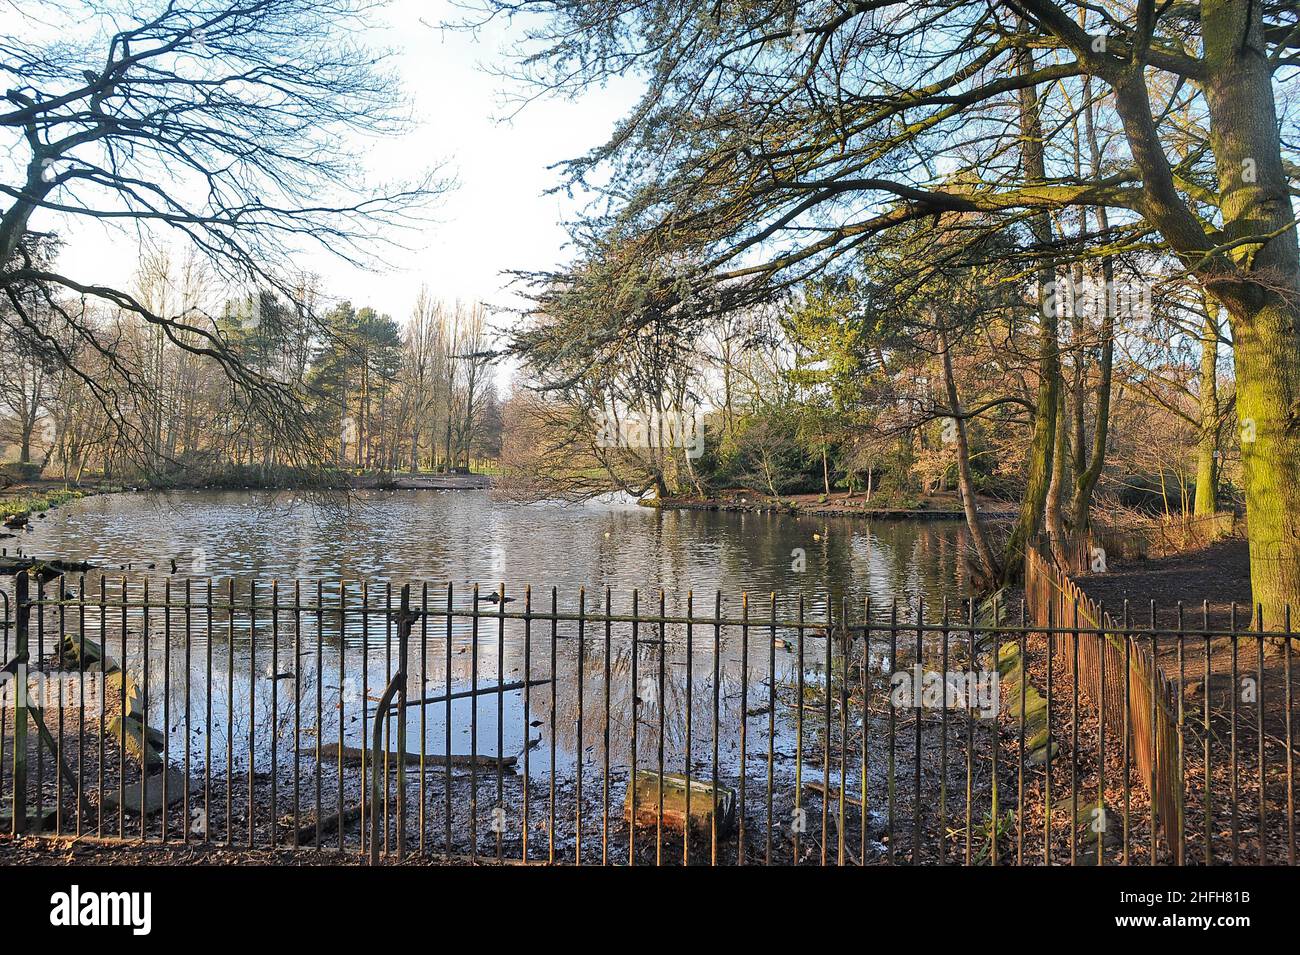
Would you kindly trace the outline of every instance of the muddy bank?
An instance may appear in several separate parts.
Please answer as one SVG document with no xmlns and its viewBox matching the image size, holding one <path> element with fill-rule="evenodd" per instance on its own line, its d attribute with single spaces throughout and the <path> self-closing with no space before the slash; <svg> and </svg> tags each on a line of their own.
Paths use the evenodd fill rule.
<svg viewBox="0 0 1300 955">
<path fill-rule="evenodd" d="M 750 736 L 737 754 L 733 740 L 725 739 L 714 760 L 708 738 L 697 739 L 689 760 L 690 777 L 707 785 L 716 771 L 719 786 L 736 794 L 736 826 L 713 847 L 707 834 L 691 839 L 690 863 L 867 864 L 899 859 L 928 862 L 965 857 L 987 860 L 992 797 L 991 752 L 994 735 L 985 724 L 969 727 L 962 714 L 894 708 L 889 701 L 887 671 L 871 668 L 868 692 L 860 661 L 841 662 L 829 687 L 810 669 L 802 690 L 783 682 L 776 689 L 774 710 L 758 704 L 748 711 Z M 161 754 L 178 777 L 169 787 L 170 805 L 139 823 L 140 767 L 90 713 L 46 709 L 67 774 L 60 794 L 58 766 L 47 751 L 42 758 L 30 736 L 28 762 L 34 783 L 27 800 L 62 837 L 80 835 L 88 842 L 36 850 L 28 843 L 0 845 L 0 861 L 80 862 L 119 861 L 114 852 L 93 842 L 96 836 L 170 844 L 174 857 L 136 845 L 122 847 L 122 861 L 193 861 L 232 864 L 280 861 L 282 848 L 298 843 L 308 860 L 348 860 L 362 857 L 368 840 L 359 807 L 370 800 L 360 766 L 323 747 L 319 763 L 310 744 L 278 763 L 278 770 L 250 766 L 237 749 L 222 762 L 234 740 L 219 733 L 210 746 L 197 738 Z M 399 817 L 404 816 L 407 854 L 493 862 L 682 864 L 685 849 L 680 832 L 641 825 L 633 837 L 623 816 L 630 772 L 621 758 L 604 771 L 599 722 L 589 728 L 580 768 L 534 755 L 528 776 L 520 761 L 475 760 L 476 771 L 434 760 L 405 766 L 405 806 L 399 796 L 395 759 L 379 806 L 387 851 L 396 852 Z M 654 719 L 642 722 L 637 768 L 643 772 L 682 772 L 687 766 L 678 753 L 660 757 Z M 768 721 L 802 723 L 797 737 L 762 732 Z M 292 754 L 293 732 L 279 733 L 279 752 Z M 187 716 L 173 708 L 171 723 L 189 727 Z M 1002 762 L 1000 786 L 1008 786 L 1011 761 Z M 257 738 L 265 748 L 270 727 L 258 724 Z M 314 827 L 319 812 L 323 837 L 316 850 Z M 161 796 L 156 774 L 148 794 Z M 0 793 L 12 781 L 0 777 Z M 342 827 L 332 821 L 342 809 Z"/>
<path fill-rule="evenodd" d="M 275 849 L 298 845 L 309 856 L 324 860 L 363 856 L 369 841 L 361 810 L 371 801 L 362 768 L 323 747 L 319 763 L 310 747 L 272 771 L 254 768 L 238 757 L 224 766 L 208 763 L 224 746 L 158 752 L 172 772 L 164 810 L 158 766 L 151 770 L 149 813 L 141 825 L 139 763 L 106 728 L 106 721 L 57 708 L 44 711 L 58 744 L 58 759 L 28 736 L 29 802 L 33 826 L 44 825 L 50 838 L 83 837 L 74 850 L 42 847 L 33 860 L 56 864 L 102 859 L 109 862 L 152 859 L 142 846 L 126 846 L 120 861 L 98 838 L 167 842 L 177 855 L 155 861 L 179 862 L 203 846 L 204 860 L 224 864 L 279 860 Z M 512 759 L 476 761 L 473 767 L 451 766 L 434 756 L 405 766 L 405 796 L 399 794 L 396 759 L 390 761 L 378 804 L 386 853 L 396 853 L 403 817 L 406 854 L 480 861 L 642 864 L 681 864 L 685 849 L 680 832 L 644 825 L 631 834 L 623 813 L 630 775 L 626 765 L 610 765 L 607 776 L 595 756 L 587 755 L 579 772 L 535 758 L 530 776 Z M 884 760 L 878 756 L 865 770 L 873 795 L 865 806 L 857 785 L 865 769 L 852 758 L 864 745 L 856 720 L 817 724 L 823 706 L 810 686 L 804 731 L 802 800 L 795 807 L 796 750 L 787 741 L 754 744 L 740 773 L 731 759 L 721 759 L 716 771 L 702 743 L 690 761 L 692 778 L 707 783 L 717 771 L 719 788 L 737 794 L 741 808 L 735 828 L 722 834 L 715 855 L 719 864 L 770 860 L 774 863 L 836 861 L 843 850 L 845 862 L 878 861 L 887 850 L 886 819 L 876 807 L 889 784 Z M 657 761 L 649 739 L 637 769 L 670 773 L 684 768 L 675 760 Z M 0 844 L 0 862 L 28 861 L 35 848 L 22 842 Z M 697 835 L 690 844 L 691 864 L 707 864 L 715 858 L 710 839 Z M 871 714 L 872 736 L 883 741 L 886 732 L 882 693 Z M 912 802 L 900 800 L 896 823 L 900 835 L 910 831 Z M 0 738 L 12 763 L 12 727 L 0 724 Z M 935 779 L 926 769 L 927 798 L 916 804 L 929 807 Z M 0 772 L 0 793 L 12 786 L 12 777 Z M 783 691 L 782 711 L 796 702 Z M 314 829 L 321 819 L 319 850 Z M 849 783 L 841 800 L 841 779 Z"/>
<path fill-rule="evenodd" d="M 257 866 L 343 866 L 368 864 L 368 860 L 356 852 L 250 849 L 230 848 L 207 844 L 125 845 L 78 837 L 18 838 L 0 835 L 0 865 L 47 866 L 129 866 L 152 865 Z M 404 865 L 441 865 L 444 861 L 438 857 L 410 857 L 403 861 Z"/>
</svg>

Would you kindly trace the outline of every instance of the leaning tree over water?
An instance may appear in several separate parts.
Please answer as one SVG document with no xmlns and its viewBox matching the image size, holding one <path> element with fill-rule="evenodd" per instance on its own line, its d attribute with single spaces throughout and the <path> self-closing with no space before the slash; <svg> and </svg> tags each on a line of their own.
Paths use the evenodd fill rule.
<svg viewBox="0 0 1300 955">
<path fill-rule="evenodd" d="M 1223 308 L 1233 341 L 1255 599 L 1275 624 L 1286 604 L 1300 605 L 1300 265 L 1292 197 L 1296 168 L 1290 152 L 1296 120 L 1278 91 L 1294 83 L 1300 59 L 1300 14 L 1282 0 L 1132 0 L 1103 4 L 1055 0 L 811 0 L 668 2 L 661 0 L 479 0 L 488 15 L 516 17 L 526 34 L 518 50 L 518 77 L 552 92 L 570 94 L 625 73 L 645 78 L 646 93 L 609 139 L 564 167 L 570 181 L 604 189 L 608 227 L 635 238 L 648 262 L 672 256 L 700 261 L 699 282 L 723 285 L 731 306 L 768 296 L 851 262 L 855 255 L 911 223 L 965 218 L 973 235 L 993 229 L 1015 236 L 1043 299 L 1058 270 L 1080 257 L 1096 262 L 1131 249 L 1160 249 Z M 1057 317 L 1046 307 L 1040 312 L 1040 371 L 1025 506 L 1004 562 L 1010 567 L 1040 519 L 1052 470 L 1060 377 Z M 1095 146 L 1091 162 L 1075 162 L 1063 133 L 1082 119 Z M 1065 211 L 1086 211 L 1086 229 L 1066 242 L 1051 217 Z M 588 337 L 610 340 L 623 333 L 613 319 Z"/>
</svg>

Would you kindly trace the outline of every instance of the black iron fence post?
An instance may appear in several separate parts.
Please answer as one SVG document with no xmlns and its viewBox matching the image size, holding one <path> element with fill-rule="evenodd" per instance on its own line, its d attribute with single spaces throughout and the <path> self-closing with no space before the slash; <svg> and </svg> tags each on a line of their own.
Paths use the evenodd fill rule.
<svg viewBox="0 0 1300 955">
<path fill-rule="evenodd" d="M 398 809 L 397 832 L 397 856 L 399 861 L 404 858 L 406 837 L 406 795 L 407 725 L 406 721 L 408 654 L 409 640 L 413 625 L 421 617 L 421 612 L 410 610 L 410 584 L 405 584 L 401 591 L 398 627 L 399 645 L 399 670 L 401 678 L 398 684 L 396 716 L 397 721 L 396 745 L 398 750 L 397 767 Z"/>
<path fill-rule="evenodd" d="M 28 637 L 30 606 L 28 591 L 28 575 L 23 571 L 15 575 L 15 603 L 16 607 L 15 640 L 14 706 L 13 805 L 12 827 L 15 835 L 26 831 L 27 823 L 26 790 L 27 782 L 27 760 L 28 708 L 27 691 Z"/>
<path fill-rule="evenodd" d="M 382 773 L 386 790 L 388 783 L 385 762 L 381 757 L 387 721 L 394 713 L 398 721 L 397 737 L 398 757 L 398 793 L 404 792 L 405 741 L 407 648 L 413 623 L 419 618 L 420 614 L 410 610 L 410 587 L 406 584 L 402 590 L 398 621 L 399 657 L 397 670 L 379 700 L 373 727 L 370 787 L 370 864 L 378 865 L 380 857 L 380 837 L 379 784 Z M 399 819 L 398 858 L 402 858 L 405 833 L 404 819 Z M 399 811 L 404 811 L 404 801 L 399 795 Z M 388 822 L 385 814 L 384 823 L 386 833 Z M 396 695 L 397 705 L 392 704 Z"/>
</svg>

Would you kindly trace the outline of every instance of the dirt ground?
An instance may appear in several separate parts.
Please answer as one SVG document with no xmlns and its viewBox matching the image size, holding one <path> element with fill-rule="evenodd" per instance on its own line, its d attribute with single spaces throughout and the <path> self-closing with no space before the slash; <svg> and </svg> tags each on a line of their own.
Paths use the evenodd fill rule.
<svg viewBox="0 0 1300 955">
<path fill-rule="evenodd" d="M 1225 628 L 1230 625 L 1234 601 L 1237 607 L 1237 623 L 1248 622 L 1251 615 L 1250 565 L 1246 540 L 1230 539 L 1216 542 L 1202 548 L 1163 558 L 1109 562 L 1107 572 L 1079 575 L 1076 580 L 1089 596 L 1102 603 L 1114 619 L 1120 619 L 1127 599 L 1131 621 L 1138 626 L 1151 626 L 1151 601 L 1155 602 L 1156 626 L 1173 629 L 1178 626 L 1178 602 L 1182 602 L 1185 627 L 1199 630 L 1207 619 L 1211 628 Z"/>
<path fill-rule="evenodd" d="M 1248 630 L 1252 622 L 1248 551 L 1245 540 L 1230 539 L 1166 557 L 1112 562 L 1105 573 L 1078 574 L 1074 580 L 1119 623 L 1127 600 L 1128 620 L 1140 644 L 1148 640 L 1141 631 L 1161 629 L 1156 651 L 1162 671 L 1174 688 L 1174 717 L 1177 722 L 1185 777 L 1184 808 L 1186 862 L 1283 863 L 1295 854 L 1294 819 L 1287 818 L 1296 783 L 1288 763 L 1300 718 L 1287 710 L 1288 683 L 1292 699 L 1300 674 L 1300 654 L 1293 643 L 1288 674 L 1285 640 L 1246 635 L 1233 639 L 1212 631 Z M 1077 710 L 1067 661 L 1057 654 L 1054 671 L 1057 696 L 1052 733 L 1061 749 L 1053 768 L 1054 803 L 1060 807 L 1075 791 L 1078 806 L 1095 807 L 1100 776 L 1097 755 L 1098 723 L 1085 691 Z M 1112 825 L 1101 840 L 1107 862 L 1126 853 L 1133 862 L 1148 861 L 1152 848 L 1144 782 L 1130 766 L 1126 774 L 1122 747 L 1114 746 L 1115 731 L 1108 727 L 1104 795 L 1107 819 L 1123 819 L 1122 803 L 1131 799 L 1133 811 L 1119 834 Z M 1030 670 L 1035 686 L 1045 685 L 1046 668 L 1042 649 L 1031 655 Z M 1076 853 L 1095 854 L 1096 835 L 1085 826 Z M 1173 848 L 1161 838 L 1158 851 L 1163 861 L 1170 861 Z M 1067 823 L 1063 841 L 1054 840 L 1063 855 L 1070 852 Z M 1042 782 L 1034 779 L 1033 792 L 1038 796 Z"/>
<path fill-rule="evenodd" d="M 161 845 L 116 844 L 72 837 L 56 838 L 13 838 L 0 835 L 0 865 L 77 866 L 102 865 L 125 866 L 148 865 L 212 865 L 337 866 L 364 865 L 368 861 L 357 852 L 298 850 L 241 849 L 202 845 L 185 846 L 172 843 Z M 403 861 L 403 865 L 440 865 L 441 859 L 434 857 L 412 857 Z"/>
</svg>

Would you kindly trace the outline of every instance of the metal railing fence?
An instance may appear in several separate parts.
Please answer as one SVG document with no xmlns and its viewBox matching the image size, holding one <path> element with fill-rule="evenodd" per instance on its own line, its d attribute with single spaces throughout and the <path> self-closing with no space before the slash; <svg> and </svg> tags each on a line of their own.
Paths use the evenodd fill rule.
<svg viewBox="0 0 1300 955">
<path fill-rule="evenodd" d="M 1295 861 L 1291 643 L 1287 633 L 1158 630 L 1112 621 L 1099 628 L 1082 615 L 1049 625 L 960 602 L 818 600 L 815 614 L 801 597 L 780 613 L 776 596 L 669 600 L 666 595 L 541 591 L 315 581 L 224 581 L 87 575 L 40 580 L 19 574 L 0 636 L 7 674 L 0 727 L 0 828 L 10 832 L 120 841 L 349 852 L 385 859 L 416 855 L 459 860 L 570 864 L 945 864 L 1291 862 Z M 1151 731 L 1149 709 L 1111 666 L 1079 669 L 1093 651 L 1116 639 L 1133 654 L 1177 646 L 1178 660 L 1203 678 L 1203 701 L 1184 707 L 1185 682 L 1173 713 L 1180 799 L 1198 807 L 1172 841 L 1150 809 L 1150 783 L 1128 743 Z M 1259 658 L 1250 699 L 1222 666 L 1224 641 Z M 1130 732 L 1089 714 L 1093 686 L 1102 700 L 1119 700 Z"/>
</svg>

